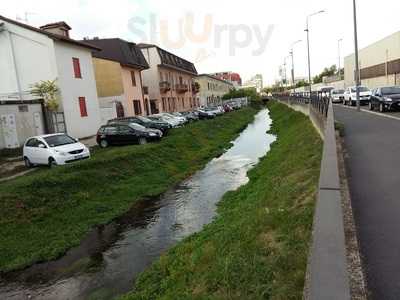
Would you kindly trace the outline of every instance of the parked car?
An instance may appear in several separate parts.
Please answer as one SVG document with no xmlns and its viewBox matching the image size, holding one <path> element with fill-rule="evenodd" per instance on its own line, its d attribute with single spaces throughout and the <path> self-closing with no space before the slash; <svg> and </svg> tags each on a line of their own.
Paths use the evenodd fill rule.
<svg viewBox="0 0 400 300">
<path fill-rule="evenodd" d="M 344 99 L 344 95 L 345 91 L 344 89 L 336 89 L 331 91 L 331 99 L 332 103 L 343 103 Z"/>
<path fill-rule="evenodd" d="M 233 109 L 230 105 L 226 104 L 224 104 L 223 108 L 225 112 L 229 112 L 233 111 Z"/>
<path fill-rule="evenodd" d="M 349 105 L 354 106 L 356 103 L 356 87 L 354 86 L 355 87 L 350 87 L 345 90 L 344 97 L 344 105 Z M 371 92 L 368 88 L 364 86 L 360 86 L 359 88 L 360 98 L 360 103 L 361 105 L 369 103 L 370 99 L 372 93 Z"/>
<path fill-rule="evenodd" d="M 194 112 L 190 111 L 186 111 L 188 112 L 181 112 L 182 115 L 190 122 L 191 122 L 199 120 L 198 114 Z"/>
<path fill-rule="evenodd" d="M 28 138 L 23 147 L 23 157 L 26 167 L 31 167 L 35 165 L 47 165 L 51 167 L 55 165 L 63 165 L 77 161 L 90 158 L 90 150 L 76 139 L 66 134 L 50 134 L 48 135 L 44 135 Z"/>
<path fill-rule="evenodd" d="M 158 121 L 152 120 L 146 117 L 141 116 L 138 116 L 134 117 L 128 117 L 113 119 L 109 121 L 108 120 L 108 124 L 115 123 L 135 123 L 143 126 L 147 128 L 156 129 L 161 130 L 164 136 L 168 134 L 168 130 L 173 127 L 168 123 L 163 121 Z"/>
<path fill-rule="evenodd" d="M 183 125 L 187 123 L 188 121 L 187 119 L 178 113 L 167 113 L 165 112 L 160 114 L 162 115 L 176 119 L 181 124 L 179 125 Z"/>
<path fill-rule="evenodd" d="M 98 131 L 96 141 L 100 147 L 105 148 L 111 145 L 115 145 L 140 144 L 145 144 L 150 141 L 156 141 L 160 140 L 162 136 L 162 131 L 155 129 L 150 129 L 135 123 L 113 123 L 106 125 L 102 126 Z"/>
<path fill-rule="evenodd" d="M 216 115 L 217 116 L 219 116 L 223 114 L 223 112 L 221 112 L 221 110 L 217 107 L 208 107 L 204 109 L 206 110 L 205 111 L 211 112 L 212 113 Z"/>
<path fill-rule="evenodd" d="M 169 124 L 173 127 L 178 127 L 181 125 L 180 121 L 175 118 L 166 115 L 160 114 L 156 114 L 148 116 L 149 119 L 156 121 L 160 121 L 165 122 Z"/>
<path fill-rule="evenodd" d="M 372 110 L 377 109 L 381 112 L 388 110 L 400 110 L 400 86 L 392 86 L 390 87 L 384 87 L 373 90 L 369 105 L 369 109 Z"/>
<path fill-rule="evenodd" d="M 208 119 L 212 119 L 216 117 L 216 116 L 217 115 L 212 112 L 205 109 L 199 109 L 197 110 L 198 114 L 200 120 Z"/>
</svg>

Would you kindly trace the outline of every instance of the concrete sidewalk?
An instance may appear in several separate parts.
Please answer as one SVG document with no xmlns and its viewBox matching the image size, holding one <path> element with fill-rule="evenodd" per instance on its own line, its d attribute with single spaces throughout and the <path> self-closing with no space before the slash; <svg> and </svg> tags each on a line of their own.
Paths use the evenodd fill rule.
<svg viewBox="0 0 400 300">
<path fill-rule="evenodd" d="M 368 285 L 374 299 L 400 299 L 400 160 L 400 120 L 369 113 L 364 111 L 360 112 L 341 106 L 334 106 L 335 119 L 345 125 L 345 145 L 348 156 L 346 160 L 346 165 L 355 220 L 359 237 L 361 252 L 366 269 Z"/>
</svg>

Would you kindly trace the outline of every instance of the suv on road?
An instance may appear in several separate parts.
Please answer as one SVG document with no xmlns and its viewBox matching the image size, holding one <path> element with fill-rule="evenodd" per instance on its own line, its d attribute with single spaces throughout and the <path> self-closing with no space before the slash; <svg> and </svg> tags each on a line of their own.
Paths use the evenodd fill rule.
<svg viewBox="0 0 400 300">
<path fill-rule="evenodd" d="M 356 105 L 356 87 L 354 86 L 346 89 L 344 95 L 344 100 L 343 104 L 345 105 L 349 105 L 353 106 Z M 373 94 L 371 92 L 367 87 L 363 86 L 359 86 L 360 101 L 360 105 L 367 104 L 369 103 L 371 95 Z"/>
<path fill-rule="evenodd" d="M 331 92 L 331 99 L 332 103 L 343 103 L 344 99 L 344 95 L 345 91 L 344 89 L 336 89 L 332 91 Z"/>
</svg>

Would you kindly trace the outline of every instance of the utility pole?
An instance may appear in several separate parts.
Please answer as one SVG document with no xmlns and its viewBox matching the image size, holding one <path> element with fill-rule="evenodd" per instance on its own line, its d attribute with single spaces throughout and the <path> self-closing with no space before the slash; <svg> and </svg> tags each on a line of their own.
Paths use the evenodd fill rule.
<svg viewBox="0 0 400 300">
<path fill-rule="evenodd" d="M 324 12 L 326 11 L 322 10 L 315 13 L 308 15 L 306 21 L 306 27 L 305 31 L 307 32 L 307 42 L 308 60 L 308 71 L 309 87 L 310 99 L 311 97 L 312 92 L 311 73 L 311 67 L 310 50 L 309 31 L 309 19 L 313 16 Z"/>
<path fill-rule="evenodd" d="M 297 41 L 293 43 L 292 42 L 290 54 L 291 55 L 292 63 L 291 78 L 292 76 L 292 83 L 294 91 L 295 93 L 296 91 L 295 81 L 294 64 L 294 45 L 298 43 L 302 42 L 302 40 L 299 40 Z"/>
<path fill-rule="evenodd" d="M 353 0 L 353 5 L 354 25 L 354 34 L 355 54 L 355 71 L 356 91 L 356 95 L 357 111 L 360 111 L 360 93 L 359 89 L 360 83 L 360 73 L 359 66 L 358 47 L 358 42 L 357 23 L 357 17 L 356 4 L 356 0 Z"/>
<path fill-rule="evenodd" d="M 341 50 L 340 45 L 343 39 L 342 38 L 338 40 L 338 68 L 339 80 L 341 80 Z"/>
</svg>

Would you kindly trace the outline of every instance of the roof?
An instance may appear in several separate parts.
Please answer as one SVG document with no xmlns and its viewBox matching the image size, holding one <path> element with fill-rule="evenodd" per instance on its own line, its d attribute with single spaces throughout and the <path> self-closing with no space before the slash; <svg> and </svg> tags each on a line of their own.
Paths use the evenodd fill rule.
<svg viewBox="0 0 400 300">
<path fill-rule="evenodd" d="M 160 66 L 174 69 L 180 71 L 186 72 L 192 75 L 196 75 L 198 74 L 194 64 L 193 63 L 178 56 L 168 51 L 163 49 L 156 45 L 152 44 L 141 43 L 137 45 L 137 46 L 142 49 L 151 48 L 156 48 L 161 59 L 161 63 Z"/>
<path fill-rule="evenodd" d="M 226 84 L 232 85 L 233 87 L 233 84 L 232 83 L 228 81 L 217 77 L 210 74 L 199 74 L 198 77 L 208 77 L 215 80 L 220 81 Z"/>
<path fill-rule="evenodd" d="M 22 27 L 26 29 L 34 31 L 45 35 L 54 40 L 69 43 L 78 46 L 91 49 L 92 50 L 101 50 L 101 49 L 83 42 L 75 40 L 65 36 L 52 33 L 46 31 L 26 24 L 10 19 L 7 18 L 1 15 L 0 16 L 0 20 Z"/>
<path fill-rule="evenodd" d="M 109 39 L 97 39 L 85 40 L 85 42 L 101 48 L 102 50 L 93 52 L 93 57 L 115 61 L 119 62 L 122 65 L 142 69 L 148 69 L 149 66 L 142 52 L 135 43 L 129 42 L 119 38 L 113 38 Z"/>
<path fill-rule="evenodd" d="M 41 26 L 40 25 L 40 29 L 47 29 L 54 28 L 63 27 L 69 30 L 73 29 L 65 22 L 63 21 L 60 22 L 51 23 Z"/>
</svg>

